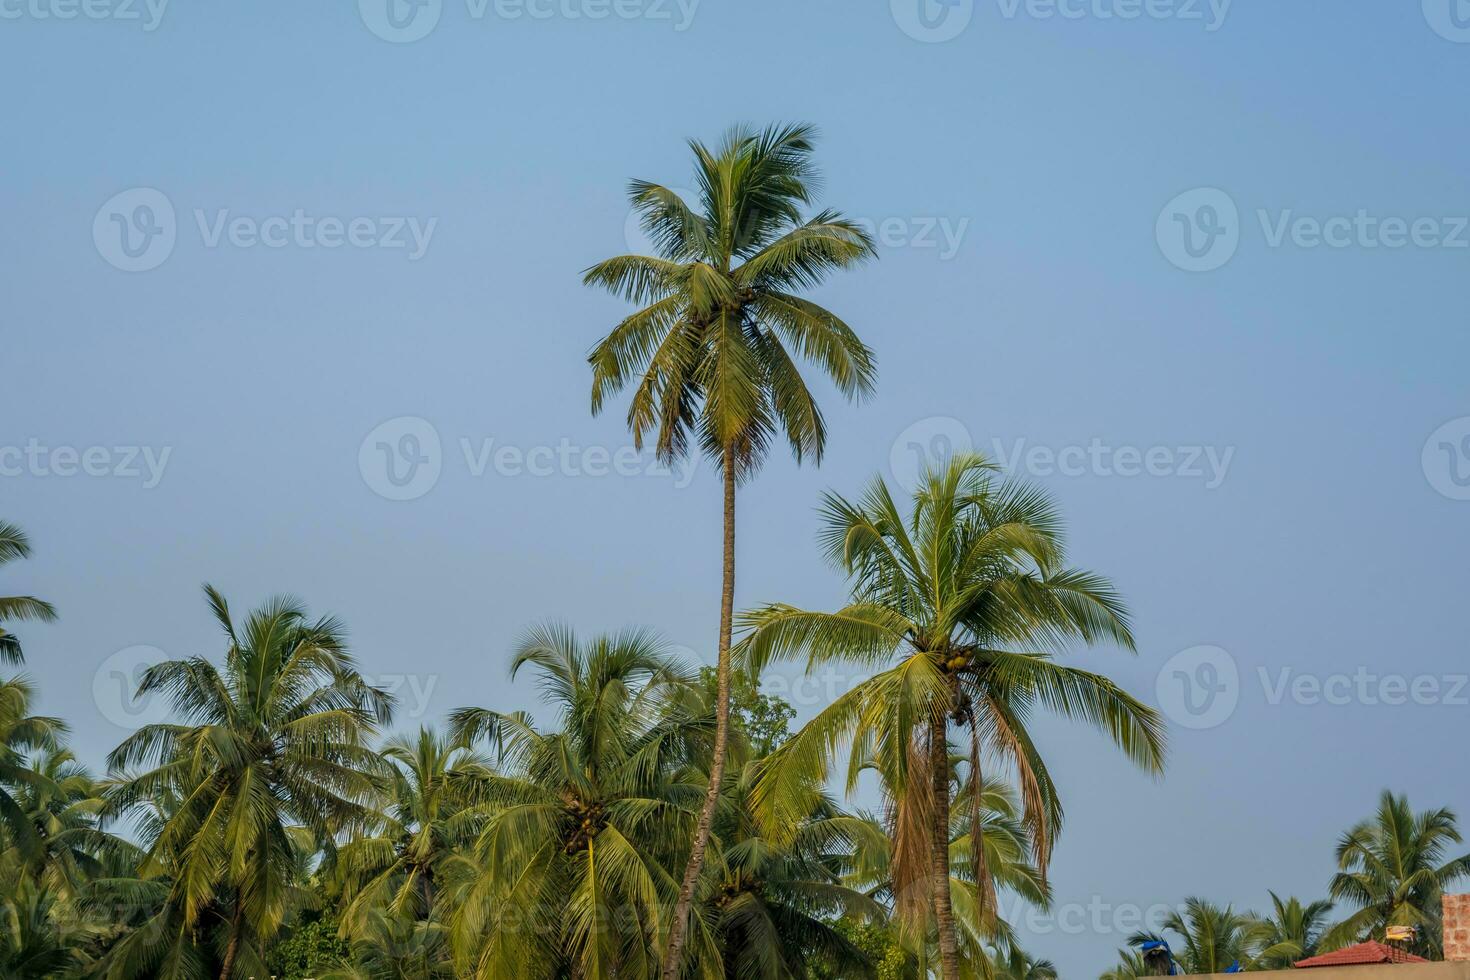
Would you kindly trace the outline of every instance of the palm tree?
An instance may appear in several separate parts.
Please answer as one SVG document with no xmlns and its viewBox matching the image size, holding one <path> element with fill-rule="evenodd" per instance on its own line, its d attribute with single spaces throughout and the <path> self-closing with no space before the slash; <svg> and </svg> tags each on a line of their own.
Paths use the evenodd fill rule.
<svg viewBox="0 0 1470 980">
<path fill-rule="evenodd" d="M 1164 928 L 1182 938 L 1182 944 L 1170 944 L 1175 958 L 1186 974 L 1213 974 L 1228 972 L 1233 968 L 1247 971 L 1262 968 L 1265 963 L 1277 961 L 1285 957 L 1301 957 L 1300 947 L 1290 940 L 1262 943 L 1262 922 L 1248 912 L 1238 913 L 1229 905 L 1222 907 L 1202 899 L 1193 897 L 1186 899 L 1183 911 L 1174 911 L 1163 921 Z M 1137 946 L 1144 942 L 1164 938 L 1154 933 L 1140 932 L 1129 938 L 1130 944 Z"/>
<path fill-rule="evenodd" d="M 524 667 L 535 670 L 544 699 L 557 709 L 557 725 L 543 731 L 525 714 L 466 707 L 451 716 L 455 738 L 468 743 L 484 737 L 495 750 L 497 773 L 486 774 L 476 802 L 492 812 L 470 853 L 458 858 L 442 899 L 462 974 L 479 978 L 645 978 L 656 972 L 658 944 L 668 931 L 663 910 L 677 888 L 668 871 L 679 849 L 673 842 L 687 838 L 701 793 L 691 762 L 707 758 L 709 729 L 695 677 L 650 634 L 634 631 L 599 637 L 584 645 L 567 629 L 548 625 L 529 632 L 512 661 L 512 678 Z M 707 970 L 718 962 L 718 951 L 706 936 Z"/>
<path fill-rule="evenodd" d="M 356 939 L 369 929 L 371 913 L 381 911 L 413 922 L 430 914 L 445 865 L 456 851 L 471 844 L 485 818 L 483 810 L 470 805 L 469 798 L 476 793 L 482 776 L 489 774 L 488 762 L 455 740 L 439 736 L 430 728 L 420 728 L 417 737 L 395 736 L 386 742 L 380 753 L 393 764 L 388 805 L 376 818 L 375 832 L 355 837 L 341 847 L 335 855 L 336 872 L 346 884 L 341 935 Z"/>
<path fill-rule="evenodd" d="M 1262 968 L 1276 970 L 1288 969 L 1298 959 L 1314 956 L 1318 953 L 1320 942 L 1328 925 L 1328 916 L 1333 906 L 1332 901 L 1320 900 L 1303 905 L 1295 896 L 1284 901 L 1274 892 L 1269 892 L 1273 910 L 1261 922 L 1260 942 L 1267 948 L 1279 946 L 1291 948 L 1294 952 L 1290 955 L 1268 956 L 1263 959 Z"/>
<path fill-rule="evenodd" d="M 705 900 L 706 917 L 712 920 L 720 944 L 725 976 L 729 980 L 791 980 L 806 977 L 806 964 L 820 962 L 841 976 L 868 975 L 871 967 L 863 953 L 833 923 L 839 920 L 882 921 L 884 909 L 875 899 L 842 882 L 858 846 L 872 849 L 883 840 L 882 830 L 866 819 L 847 814 L 823 794 L 815 798 L 812 810 L 789 838 L 773 839 L 765 833 L 750 804 L 753 770 L 747 766 L 736 776 L 734 792 L 716 827 L 721 846 L 713 862 L 719 873 L 718 883 Z"/>
<path fill-rule="evenodd" d="M 1053 962 L 1047 959 L 1035 959 L 1014 943 L 1006 952 L 996 951 L 992 958 L 992 974 L 996 980 L 1057 980 L 1058 972 Z"/>
<path fill-rule="evenodd" d="M 56 620 L 56 612 L 53 606 L 42 600 L 28 596 L 0 597 L 0 661 L 11 663 L 23 662 L 23 655 L 18 639 L 2 627 L 5 622 L 13 621 L 34 620 L 47 622 Z M 31 551 L 28 538 L 17 525 L 0 521 L 0 565 L 30 556 Z"/>
<path fill-rule="evenodd" d="M 45 845 L 35 823 L 25 805 L 24 788 L 37 781 L 27 756 L 34 751 L 51 751 L 57 749 L 67 728 L 61 719 L 30 714 L 35 695 L 34 686 L 24 676 L 0 680 L 0 823 L 21 860 L 29 862 L 45 858 Z M 21 800 L 12 794 L 11 787 L 21 794 Z"/>
<path fill-rule="evenodd" d="M 850 268 L 874 254 L 873 243 L 858 225 L 829 210 L 804 218 L 817 179 L 811 160 L 814 130 L 805 124 L 754 130 L 737 126 L 714 148 L 692 140 L 700 200 L 695 208 L 665 186 L 641 180 L 630 183 L 630 198 L 660 255 L 623 255 L 603 261 L 584 272 L 584 284 L 601 286 L 639 307 L 592 349 L 592 411 L 598 413 L 612 393 L 634 386 L 627 422 L 638 448 L 651 433 L 658 456 L 667 462 L 686 455 L 692 435 L 717 463 L 723 479 L 723 557 L 718 663 L 719 696 L 714 754 L 704 804 L 692 840 L 662 966 L 663 980 L 677 980 L 687 932 L 689 915 L 723 781 L 729 708 L 729 653 L 733 613 L 736 485 L 755 473 L 773 441 L 784 434 L 796 458 L 822 459 L 826 430 L 822 414 L 797 365 L 798 357 L 814 362 L 846 398 L 858 399 L 872 390 L 875 374 L 871 352 L 848 326 L 829 311 L 798 295 L 836 270 Z"/>
<path fill-rule="evenodd" d="M 899 812 L 893 853 L 898 913 L 911 922 L 932 911 L 937 928 L 944 979 L 960 976 L 949 869 L 951 794 L 950 724 L 967 726 L 970 734 L 969 780 L 983 784 L 982 748 L 986 746 L 1016 771 L 1037 864 L 1042 873 L 1062 814 L 1058 794 L 1027 726 L 1038 705 L 1101 728 L 1131 759 L 1153 773 L 1162 769 L 1164 734 L 1158 714 L 1102 676 L 1056 662 L 1071 640 L 1114 642 L 1131 650 L 1132 638 L 1121 601 L 1104 578 L 1064 567 L 1060 521 L 1045 494 L 1020 482 L 992 480 L 993 465 L 967 453 L 923 474 L 908 517 L 901 514 L 886 485 L 878 478 L 857 503 L 829 494 L 825 502 L 823 540 L 829 557 L 853 579 L 853 602 L 835 613 L 813 612 L 775 603 L 744 615 L 746 655 L 756 671 L 771 658 L 807 652 L 808 670 L 840 661 L 879 671 L 833 702 L 770 759 L 756 794 L 777 821 L 790 822 L 806 781 L 825 778 L 836 747 L 851 739 L 850 788 L 859 770 L 873 759 Z M 977 932 L 986 933 L 994 907 L 993 884 L 986 862 L 979 807 L 973 811 L 972 866 L 978 887 Z"/>
<path fill-rule="evenodd" d="M 1359 908 L 1331 929 L 1322 941 L 1328 948 L 1367 938 L 1382 940 L 1387 926 L 1409 926 L 1417 929 L 1410 950 L 1432 958 L 1442 955 L 1440 901 L 1446 887 L 1470 872 L 1470 855 L 1447 858 L 1449 847 L 1462 842 L 1454 812 L 1444 808 L 1414 813 L 1406 798 L 1386 790 L 1381 795 L 1377 814 L 1346 832 L 1339 841 L 1336 852 L 1340 870 L 1330 882 L 1329 893 L 1335 899 Z"/>
<path fill-rule="evenodd" d="M 260 975 L 264 944 L 275 935 L 296 900 L 303 851 L 372 817 L 364 803 L 381 784 L 383 762 L 366 742 L 391 716 L 392 698 L 365 683 L 345 645 L 343 626 L 331 617 L 309 622 L 304 606 L 287 596 L 269 600 L 237 629 L 223 595 L 206 585 L 206 599 L 228 642 L 222 668 L 201 657 L 159 663 L 146 670 L 138 693 L 168 693 L 181 723 L 147 725 L 123 741 L 109 756 L 109 768 L 120 777 L 108 803 L 110 813 L 126 812 L 165 797 L 177 801 L 150 828 L 148 851 L 140 871 L 144 878 L 168 877 L 170 889 L 161 914 L 179 942 L 129 950 L 130 962 L 156 968 L 160 977 L 197 973 L 195 936 L 218 926 L 226 937 L 217 975 L 223 980 L 242 972 Z M 146 772 L 129 774 L 139 764 L 152 764 Z"/>
<path fill-rule="evenodd" d="M 992 907 L 982 921 L 978 913 L 979 892 L 972 847 L 973 787 L 967 782 L 955 795 L 950 828 L 950 887 L 957 917 L 957 941 L 962 959 L 972 966 L 971 974 L 982 976 L 987 965 L 994 969 L 998 958 L 1008 958 L 1019 949 L 1012 927 Z M 1038 869 L 1028 861 L 1032 848 L 1029 830 L 1019 816 L 1021 808 L 1010 786 L 988 779 L 981 786 L 982 832 L 980 836 L 992 887 L 1011 893 L 1044 911 L 1051 907 L 1051 890 Z M 896 860 L 891 841 L 904 835 L 901 825 L 907 819 L 904 808 L 890 801 L 886 820 L 869 819 L 876 833 L 858 839 L 850 882 L 892 909 L 912 886 L 894 879 L 895 866 L 902 870 L 902 855 Z M 938 937 L 930 915 L 921 934 L 914 923 L 900 923 L 899 937 L 913 950 L 920 966 L 937 961 Z"/>
<path fill-rule="evenodd" d="M 1141 952 L 1134 949 L 1119 949 L 1119 961 L 1115 966 L 1101 974 L 1098 980 L 1136 980 L 1140 978 L 1155 975 L 1154 970 L 1145 962 Z"/>
</svg>

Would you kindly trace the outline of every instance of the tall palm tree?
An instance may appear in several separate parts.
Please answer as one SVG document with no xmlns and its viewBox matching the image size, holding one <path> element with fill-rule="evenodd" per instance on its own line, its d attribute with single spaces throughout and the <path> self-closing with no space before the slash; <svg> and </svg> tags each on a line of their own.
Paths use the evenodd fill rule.
<svg viewBox="0 0 1470 980">
<path fill-rule="evenodd" d="M 1234 967 L 1247 971 L 1262 968 L 1264 964 L 1288 957 L 1300 958 L 1300 947 L 1290 940 L 1262 943 L 1261 921 L 1248 912 L 1237 912 L 1230 906 L 1220 906 L 1200 898 L 1187 898 L 1183 910 L 1171 912 L 1163 924 L 1165 930 L 1175 933 L 1183 942 L 1170 944 L 1175 958 L 1186 974 L 1225 973 Z M 1136 946 L 1146 941 L 1164 938 L 1155 933 L 1141 932 L 1130 937 L 1129 943 Z"/>
<path fill-rule="evenodd" d="M 369 929 L 371 915 L 379 910 L 414 922 L 430 914 L 446 864 L 456 851 L 469 846 L 485 819 L 484 810 L 469 804 L 489 770 L 488 763 L 463 744 L 421 727 L 416 738 L 401 735 L 390 738 L 380 751 L 393 765 L 387 805 L 374 819 L 377 826 L 345 843 L 335 854 L 335 871 L 345 883 L 342 935 L 356 939 Z"/>
<path fill-rule="evenodd" d="M 361 824 L 372 816 L 365 802 L 381 784 L 383 761 L 366 743 L 391 718 L 392 698 L 365 683 L 345 645 L 343 625 L 329 617 L 310 622 L 302 604 L 286 596 L 270 600 L 237 628 L 222 594 L 206 585 L 206 599 L 228 643 L 221 667 L 201 657 L 159 663 L 145 671 L 138 695 L 161 692 L 170 696 L 180 723 L 147 725 L 123 741 L 109 756 L 109 768 L 120 776 L 109 802 L 109 812 L 125 812 L 167 794 L 179 803 L 153 826 L 142 876 L 170 878 L 163 916 L 180 941 L 173 952 L 163 943 L 135 953 L 161 976 L 187 975 L 198 967 L 181 959 L 200 931 L 219 926 L 226 937 L 217 975 L 228 980 L 239 972 L 259 974 L 264 945 L 278 931 L 292 904 L 304 847 Z M 153 766 L 142 773 L 130 773 L 137 764 Z"/>
<path fill-rule="evenodd" d="M 969 728 L 969 779 L 983 784 L 982 750 L 987 747 L 1016 772 L 1038 867 L 1043 871 L 1062 812 L 1058 794 L 1027 725 L 1036 707 L 1094 724 L 1148 772 L 1161 772 L 1165 734 L 1158 714 L 1101 675 L 1056 662 L 1071 641 L 1111 641 L 1130 650 L 1133 642 L 1122 603 L 1105 578 L 1065 567 L 1060 522 L 1048 497 L 1023 483 L 993 479 L 994 467 L 977 455 L 963 454 L 924 474 L 905 517 L 880 478 L 856 503 L 829 493 L 825 504 L 823 540 L 829 557 L 853 579 L 852 602 L 835 613 L 814 612 L 776 603 L 744 615 L 745 645 L 753 670 L 775 657 L 806 653 L 809 670 L 840 661 L 879 671 L 830 704 L 770 759 L 758 791 L 776 821 L 789 821 L 805 781 L 825 778 L 835 748 L 851 739 L 849 782 L 873 759 L 900 814 L 893 854 L 899 913 L 911 920 L 930 911 L 936 921 L 944 980 L 960 977 L 949 866 L 951 811 L 950 725 Z M 986 866 L 980 810 L 972 814 L 973 873 L 978 884 L 977 931 L 985 933 L 994 907 L 992 878 Z"/>
<path fill-rule="evenodd" d="M 0 597 L 0 661 L 11 663 L 23 663 L 23 655 L 18 639 L 4 629 L 3 624 L 10 621 L 37 620 L 50 622 L 56 619 L 56 611 L 52 605 L 42 600 L 28 596 Z M 0 565 L 30 556 L 31 551 L 28 538 L 17 525 L 0 521 Z"/>
<path fill-rule="evenodd" d="M 1383 940 L 1386 926 L 1410 926 L 1418 929 L 1411 950 L 1432 958 L 1442 954 L 1440 900 L 1446 886 L 1470 873 L 1470 855 L 1447 857 L 1450 846 L 1462 843 L 1455 813 L 1447 808 L 1414 812 L 1406 797 L 1383 791 L 1376 814 L 1347 831 L 1339 841 L 1336 852 L 1340 869 L 1330 882 L 1329 893 L 1335 899 L 1358 908 L 1330 930 L 1322 942 L 1329 947 L 1368 938 Z"/>
<path fill-rule="evenodd" d="M 1319 944 L 1328 926 L 1328 917 L 1334 904 L 1328 900 L 1319 900 L 1304 904 L 1294 896 L 1284 901 L 1274 892 L 1269 892 L 1273 909 L 1261 922 L 1260 942 L 1266 947 L 1283 946 L 1293 950 L 1292 954 L 1263 957 L 1262 968 L 1275 970 L 1288 969 L 1298 959 L 1314 956 L 1319 952 Z"/>
<path fill-rule="evenodd" d="M 454 737 L 468 743 L 484 737 L 495 751 L 497 773 L 486 775 L 476 803 L 492 811 L 471 852 L 459 858 L 441 899 L 462 973 L 480 980 L 624 977 L 640 980 L 657 972 L 657 949 L 667 930 L 666 906 L 677 888 L 668 871 L 691 828 L 701 791 L 691 774 L 693 760 L 707 758 L 708 726 L 695 677 L 647 632 L 626 632 L 581 643 L 564 627 L 540 627 L 526 635 L 512 661 L 512 677 L 526 667 L 536 672 L 543 697 L 557 710 L 557 725 L 540 730 L 528 715 L 468 707 L 452 715 Z M 716 970 L 718 950 L 706 939 L 706 971 Z"/>
<path fill-rule="evenodd" d="M 626 421 L 639 448 L 651 433 L 658 456 L 666 462 L 686 455 L 692 436 L 717 464 L 723 480 L 723 562 L 719 637 L 717 730 L 706 798 L 693 837 L 662 965 L 664 980 L 677 980 L 694 897 L 723 780 L 729 708 L 729 652 L 733 614 L 736 486 L 755 473 L 773 441 L 784 435 L 796 457 L 821 461 L 827 431 L 822 413 L 798 366 L 798 357 L 815 363 L 844 396 L 856 400 L 872 390 L 875 374 L 872 354 L 850 327 L 827 310 L 798 295 L 835 271 L 852 267 L 874 254 L 873 242 L 858 225 L 829 210 L 804 217 L 817 179 L 811 158 L 815 130 L 802 124 L 755 130 L 736 126 L 714 148 L 691 140 L 700 200 L 693 206 L 667 187 L 641 180 L 630 184 L 630 198 L 660 255 L 618 255 L 586 270 L 583 283 L 603 287 L 639 307 L 592 349 L 592 410 L 599 413 L 611 395 L 630 385 L 634 390 Z"/>
</svg>

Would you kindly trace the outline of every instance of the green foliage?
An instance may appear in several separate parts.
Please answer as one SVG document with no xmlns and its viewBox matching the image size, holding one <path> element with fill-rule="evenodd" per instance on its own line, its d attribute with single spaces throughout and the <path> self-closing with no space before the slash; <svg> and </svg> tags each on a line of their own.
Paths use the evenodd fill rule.
<svg viewBox="0 0 1470 980">
<path fill-rule="evenodd" d="M 785 742 L 790 733 L 789 725 L 796 715 L 796 709 L 781 697 L 762 693 L 757 684 L 746 671 L 732 672 L 731 685 L 731 725 L 743 737 L 753 757 L 758 758 L 769 755 Z M 717 684 L 717 673 L 715 667 L 702 667 L 699 675 L 700 683 L 713 701 Z"/>
<path fill-rule="evenodd" d="M 287 937 L 273 946 L 267 954 L 266 961 L 271 975 L 286 980 L 320 976 L 336 966 L 350 955 L 349 943 L 338 937 L 339 920 L 332 912 L 304 912 Z"/>
</svg>

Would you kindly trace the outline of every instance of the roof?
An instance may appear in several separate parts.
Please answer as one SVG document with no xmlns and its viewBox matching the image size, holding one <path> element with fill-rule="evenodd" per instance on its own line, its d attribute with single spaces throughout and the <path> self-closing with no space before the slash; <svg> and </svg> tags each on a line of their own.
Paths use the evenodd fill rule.
<svg viewBox="0 0 1470 980">
<path fill-rule="evenodd" d="M 1366 941 L 1320 955 L 1300 960 L 1293 964 L 1295 968 L 1308 968 L 1389 963 L 1419 963 L 1430 962 L 1424 958 L 1395 947 L 1374 941 Z"/>
</svg>

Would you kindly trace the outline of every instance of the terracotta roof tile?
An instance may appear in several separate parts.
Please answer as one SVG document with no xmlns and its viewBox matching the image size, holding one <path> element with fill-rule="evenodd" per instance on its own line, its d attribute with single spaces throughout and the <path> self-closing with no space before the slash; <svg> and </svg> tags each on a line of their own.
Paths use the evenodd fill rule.
<svg viewBox="0 0 1470 980">
<path fill-rule="evenodd" d="M 1421 963 L 1430 961 L 1398 948 L 1374 941 L 1367 941 L 1320 955 L 1300 960 L 1293 965 L 1297 968 L 1308 968 L 1385 963 Z"/>
</svg>

